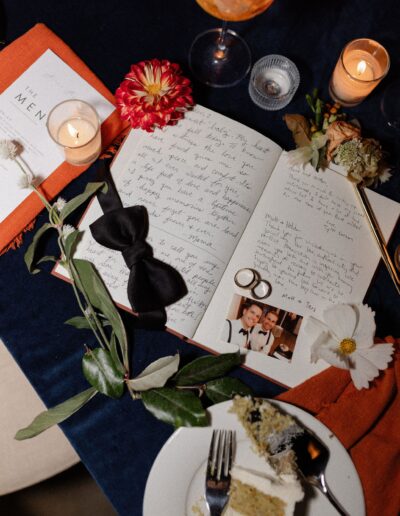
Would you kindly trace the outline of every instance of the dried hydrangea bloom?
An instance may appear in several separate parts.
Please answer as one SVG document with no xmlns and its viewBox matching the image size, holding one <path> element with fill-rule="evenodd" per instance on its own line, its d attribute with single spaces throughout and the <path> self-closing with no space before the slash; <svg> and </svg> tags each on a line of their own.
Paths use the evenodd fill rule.
<svg viewBox="0 0 400 516">
<path fill-rule="evenodd" d="M 347 141 L 354 139 L 359 139 L 361 135 L 361 129 L 347 122 L 343 121 L 336 121 L 331 124 L 327 127 L 326 135 L 328 140 L 328 144 L 326 156 L 328 161 L 332 160 L 334 152 L 338 146 Z"/>
<path fill-rule="evenodd" d="M 143 61 L 131 66 L 131 69 L 116 92 L 116 99 L 121 118 L 129 121 L 133 128 L 140 128 L 152 133 L 155 128 L 161 128 L 167 125 L 175 125 L 179 119 L 183 118 L 185 112 L 194 105 L 190 81 L 184 77 L 178 64 L 172 63 L 167 60 L 161 60 L 154 59 L 150 61 Z"/>
<path fill-rule="evenodd" d="M 377 140 L 371 139 L 359 139 L 346 142 L 338 146 L 334 154 L 334 162 L 346 168 L 349 178 L 352 182 L 361 183 L 366 186 L 370 186 L 376 182 L 381 173 L 385 170 L 382 166 L 383 152 L 380 144 Z"/>
</svg>

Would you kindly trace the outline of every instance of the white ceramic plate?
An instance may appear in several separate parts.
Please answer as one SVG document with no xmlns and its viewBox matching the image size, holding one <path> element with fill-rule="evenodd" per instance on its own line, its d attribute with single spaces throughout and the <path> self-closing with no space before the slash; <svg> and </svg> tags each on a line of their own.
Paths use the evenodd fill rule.
<svg viewBox="0 0 400 516">
<path fill-rule="evenodd" d="M 268 466 L 264 460 L 254 454 L 244 430 L 236 415 L 228 412 L 232 402 L 228 401 L 210 407 L 211 426 L 199 428 L 179 428 L 164 445 L 154 463 L 148 478 L 144 496 L 143 516 L 197 516 L 202 513 L 208 515 L 204 499 L 204 485 L 206 462 L 213 428 L 230 429 L 236 430 L 236 463 L 254 469 L 262 468 L 268 474 Z M 365 507 L 363 493 L 359 477 L 348 453 L 331 431 L 311 415 L 295 406 L 282 402 L 272 401 L 286 412 L 296 417 L 301 423 L 312 431 L 329 448 L 330 457 L 326 471 L 326 480 L 333 493 L 351 516 L 365 516 Z M 337 512 L 317 489 L 305 486 L 305 500 L 296 506 L 296 515 L 325 516 L 337 516 Z M 193 512 L 193 505 L 198 510 Z"/>
</svg>

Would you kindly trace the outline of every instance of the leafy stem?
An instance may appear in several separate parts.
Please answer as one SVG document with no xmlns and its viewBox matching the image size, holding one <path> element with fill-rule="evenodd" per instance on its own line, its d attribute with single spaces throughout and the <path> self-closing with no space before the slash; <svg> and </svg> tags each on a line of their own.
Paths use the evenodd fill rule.
<svg viewBox="0 0 400 516">
<path fill-rule="evenodd" d="M 206 389 L 206 385 L 204 384 L 197 384 L 199 385 L 195 385 L 181 386 L 177 385 L 174 387 L 178 390 L 190 390 L 195 391 L 193 390 L 198 390 L 198 394 L 199 398 L 203 395 Z"/>
<path fill-rule="evenodd" d="M 84 315 L 94 332 L 99 341 L 101 346 L 110 349 L 110 343 L 106 335 L 102 324 L 98 317 L 96 312 L 89 299 L 84 289 L 80 289 L 84 298 L 86 304 L 90 311 L 89 315 L 80 303 L 80 307 Z M 79 280 L 79 274 L 74 264 L 73 259 L 67 258 L 67 265 L 68 271 L 72 280 L 72 283 L 76 297 L 79 301 L 79 293 L 77 288 L 75 279 L 78 278 Z M 100 335 L 103 340 L 103 344 L 97 333 L 98 332 Z M 96 329 L 94 329 L 93 322 L 94 320 Z"/>
<path fill-rule="evenodd" d="M 141 394 L 133 389 L 130 384 L 128 378 L 126 378 L 125 381 L 128 391 L 130 395 L 133 400 L 136 400 L 141 398 Z"/>
<path fill-rule="evenodd" d="M 40 191 L 33 183 L 33 180 L 34 176 L 28 165 L 19 157 L 15 157 L 14 161 L 18 166 L 26 178 L 27 182 L 39 197 L 49 212 L 50 212 L 51 208 L 50 204 L 45 197 Z"/>
<path fill-rule="evenodd" d="M 105 346 L 101 338 L 101 337 L 97 331 L 97 327 L 96 326 L 93 322 L 92 318 L 88 316 L 87 312 L 82 304 L 78 290 L 75 283 L 74 279 L 71 281 L 72 287 L 79 306 L 82 312 L 82 313 L 88 322 L 97 340 L 102 348 L 105 348 Z M 71 278 L 74 278 L 72 274 L 70 261 L 67 261 L 66 265 L 67 265 L 68 272 L 70 273 Z"/>
</svg>

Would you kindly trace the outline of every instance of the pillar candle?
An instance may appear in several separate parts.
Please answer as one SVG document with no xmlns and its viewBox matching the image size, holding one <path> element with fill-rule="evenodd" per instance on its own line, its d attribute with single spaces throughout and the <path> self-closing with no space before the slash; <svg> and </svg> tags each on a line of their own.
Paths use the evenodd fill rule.
<svg viewBox="0 0 400 516">
<path fill-rule="evenodd" d="M 380 44 L 375 41 L 366 38 L 351 41 L 343 50 L 334 70 L 330 83 L 330 94 L 333 99 L 345 106 L 353 106 L 358 104 L 366 98 L 379 83 L 387 73 L 389 69 L 389 57 L 386 51 Z"/>
</svg>

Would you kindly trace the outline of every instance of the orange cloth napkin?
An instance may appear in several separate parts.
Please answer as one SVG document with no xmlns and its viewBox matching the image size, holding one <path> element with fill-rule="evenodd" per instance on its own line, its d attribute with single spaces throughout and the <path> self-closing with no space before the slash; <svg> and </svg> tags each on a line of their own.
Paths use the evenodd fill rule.
<svg viewBox="0 0 400 516">
<path fill-rule="evenodd" d="M 0 52 L 0 93 L 13 83 L 22 73 L 48 49 L 50 49 L 75 71 L 112 103 L 115 104 L 114 97 L 98 78 L 64 42 L 43 24 L 38 24 Z M 15 238 L 17 244 L 19 235 L 31 226 L 32 221 L 43 208 L 42 204 L 35 193 L 33 193 L 22 203 L 4 220 L 0 224 L 0 254 L 15 244 Z M 74 166 L 64 162 L 41 184 L 41 189 L 46 195 L 48 199 L 52 199 L 70 182 L 86 170 L 87 166 Z M 126 125 L 119 118 L 115 110 L 102 124 L 102 142 L 103 148 L 107 147 Z"/>
<path fill-rule="evenodd" d="M 349 452 L 359 474 L 363 488 L 368 516 L 393 516 L 399 514 L 400 506 L 400 340 L 387 337 L 385 341 L 394 343 L 396 348 L 394 362 L 371 385 L 369 389 L 356 390 L 347 371 L 332 367 L 313 377 L 302 384 L 278 396 L 277 399 L 291 403 L 313 414 L 333 432 Z"/>
</svg>

